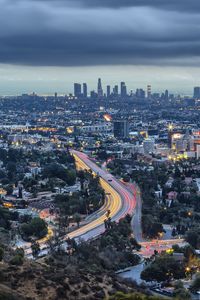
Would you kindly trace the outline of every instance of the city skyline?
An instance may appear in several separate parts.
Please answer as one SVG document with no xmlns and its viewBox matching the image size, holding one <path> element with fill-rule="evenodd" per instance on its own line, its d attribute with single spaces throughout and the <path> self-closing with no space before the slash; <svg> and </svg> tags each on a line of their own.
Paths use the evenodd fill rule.
<svg viewBox="0 0 200 300">
<path fill-rule="evenodd" d="M 173 73 L 170 67 L 161 68 L 159 67 L 155 67 L 150 70 L 148 68 L 141 66 L 136 67 L 127 66 L 126 70 L 120 66 L 111 67 L 115 70 L 112 76 L 109 69 L 103 71 L 103 67 L 95 68 L 97 67 L 92 67 L 70 68 L 66 70 L 66 68 L 56 68 L 56 72 L 51 73 L 51 67 L 43 67 L 39 69 L 36 67 L 27 67 L 15 66 L 15 72 L 12 66 L 6 66 L 0 65 L 0 96 L 19 95 L 27 93 L 35 92 L 42 95 L 51 95 L 56 92 L 60 94 L 66 94 L 73 93 L 73 82 L 83 83 L 86 82 L 88 86 L 88 91 L 97 89 L 97 81 L 100 77 L 102 81 L 102 86 L 105 93 L 107 84 L 113 86 L 118 85 L 122 82 L 126 82 L 127 92 L 141 88 L 146 89 L 149 84 L 152 86 L 152 92 L 158 92 L 160 93 L 167 89 L 172 93 L 176 95 L 181 94 L 179 95 L 193 96 L 193 88 L 200 85 L 200 72 L 197 68 L 193 69 L 195 76 L 187 69 L 183 70 L 180 77 L 179 72 L 180 68 L 175 67 Z M 171 71 L 171 77 L 167 76 Z M 144 68 L 146 71 L 144 77 Z M 29 78 L 33 76 L 34 80 Z M 68 76 L 68 72 L 70 73 L 70 77 Z"/>
</svg>

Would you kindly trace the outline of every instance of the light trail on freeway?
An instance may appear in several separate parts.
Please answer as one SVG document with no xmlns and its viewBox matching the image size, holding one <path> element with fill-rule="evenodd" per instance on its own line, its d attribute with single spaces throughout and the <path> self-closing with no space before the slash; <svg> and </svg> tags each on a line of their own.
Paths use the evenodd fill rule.
<svg viewBox="0 0 200 300">
<path fill-rule="evenodd" d="M 131 191 L 130 186 L 126 186 L 126 184 L 122 183 L 115 179 L 111 174 L 97 166 L 94 162 L 90 160 L 88 156 L 84 153 L 73 150 L 71 152 L 74 156 L 76 163 L 78 169 L 86 170 L 90 170 L 94 173 L 100 175 L 100 184 L 107 194 L 110 194 L 110 199 L 108 199 L 108 206 L 111 211 L 111 215 L 113 221 L 118 221 L 122 218 L 127 214 L 134 215 L 133 229 L 133 233 L 137 240 L 138 240 L 142 247 L 140 251 L 140 254 L 145 257 L 149 257 L 153 254 L 155 249 L 160 252 L 160 251 L 169 249 L 175 244 L 182 244 L 185 242 L 181 239 L 163 240 L 159 240 L 145 241 L 141 238 L 142 234 L 141 223 L 141 198 L 139 208 L 136 209 L 137 202 L 139 201 L 139 197 L 137 197 L 137 189 L 131 185 Z M 76 238 L 80 237 L 86 240 L 95 237 L 99 235 L 105 231 L 104 225 L 104 221 L 106 218 L 104 213 L 103 217 L 102 215 L 92 222 L 81 228 L 70 233 L 68 237 L 72 238 Z"/>
<path fill-rule="evenodd" d="M 136 204 L 135 197 L 119 182 L 110 174 L 107 171 L 103 170 L 94 163 L 89 158 L 85 153 L 79 152 L 75 150 L 70 150 L 75 159 L 76 165 L 78 169 L 87 170 L 92 170 L 92 172 L 100 177 L 100 183 L 106 194 L 110 195 L 108 200 L 109 204 L 107 208 L 110 210 L 110 216 L 112 220 L 117 222 L 128 214 L 133 215 Z M 97 218 L 86 225 L 68 234 L 67 237 L 72 238 L 80 238 L 86 240 L 96 237 L 105 231 L 104 222 L 106 218 L 105 214 L 103 215 L 97 215 Z"/>
<path fill-rule="evenodd" d="M 105 227 L 104 222 L 106 218 L 106 214 L 107 210 L 110 210 L 110 216 L 112 220 L 117 222 L 128 214 L 133 215 L 135 209 L 136 203 L 135 197 L 114 177 L 111 174 L 97 166 L 86 154 L 74 150 L 70 150 L 75 159 L 77 169 L 88 170 L 92 170 L 92 172 L 100 177 L 100 182 L 101 186 L 104 190 L 107 196 L 107 201 L 100 210 L 95 213 L 97 213 L 96 218 L 79 228 L 67 234 L 63 239 L 63 245 L 68 238 L 77 240 L 81 238 L 81 239 L 86 241 L 97 237 L 105 231 Z M 40 240 L 38 240 L 42 250 L 42 254 L 47 254 L 47 243 L 49 238 L 51 238 L 52 234 L 51 229 L 47 235 L 47 236 Z M 27 245 L 25 248 L 26 255 L 31 255 L 31 250 L 30 245 Z M 102 214 L 103 210 L 106 212 Z"/>
<path fill-rule="evenodd" d="M 68 238 L 77 240 L 81 239 L 86 241 L 97 237 L 105 231 L 104 221 L 107 219 L 106 212 L 110 210 L 110 216 L 112 220 L 117 222 L 128 214 L 134 215 L 135 220 L 133 228 L 133 233 L 136 238 L 141 235 L 141 221 L 139 220 L 140 214 L 140 210 L 136 209 L 137 201 L 137 193 L 135 188 L 131 190 L 105 170 L 102 169 L 98 166 L 85 154 L 72 149 L 71 152 L 75 159 L 76 166 L 78 170 L 91 170 L 95 174 L 99 176 L 101 186 L 104 190 L 107 197 L 107 201 L 98 211 L 94 212 L 93 217 L 87 221 L 85 225 L 67 234 L 63 239 L 63 245 Z M 145 257 L 151 256 L 154 250 L 165 250 L 171 247 L 174 243 L 181 244 L 185 241 L 181 239 L 173 239 L 171 240 L 165 240 L 139 241 L 142 247 L 140 251 L 140 254 Z M 47 236 L 37 242 L 45 249 L 41 252 L 47 253 L 47 240 L 53 236 L 53 231 L 49 229 Z M 27 246 L 25 252 L 26 254 L 30 255 L 31 251 L 30 246 Z"/>
</svg>

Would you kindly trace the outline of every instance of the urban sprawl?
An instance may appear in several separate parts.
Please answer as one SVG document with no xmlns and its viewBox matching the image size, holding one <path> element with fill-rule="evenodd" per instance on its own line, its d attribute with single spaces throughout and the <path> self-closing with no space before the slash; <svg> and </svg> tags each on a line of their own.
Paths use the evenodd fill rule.
<svg viewBox="0 0 200 300">
<path fill-rule="evenodd" d="M 200 291 L 200 202 L 200 87 L 194 87 L 193 97 L 171 94 L 167 89 L 161 93 L 153 92 L 150 84 L 147 88 L 128 91 L 124 81 L 114 87 L 104 85 L 99 77 L 96 90 L 89 92 L 86 84 L 74 83 L 74 94 L 42 96 L 35 93 L 0 97 L 0 256 L 2 272 L 9 272 L 9 287 L 23 295 L 24 279 L 19 268 L 14 270 L 15 266 L 24 266 L 24 271 L 32 263 L 32 273 L 25 276 L 30 288 L 26 293 L 28 298 L 15 299 L 45 299 L 46 288 L 52 296 L 46 299 L 155 299 L 153 298 L 117 298 L 117 293 L 126 294 L 135 292 L 158 297 L 170 297 L 176 299 L 199 299 Z M 2 284 L 7 283 L 8 277 L 2 275 Z M 36 274 L 40 274 L 41 282 L 36 280 Z M 16 272 L 18 280 L 10 273 Z"/>
</svg>

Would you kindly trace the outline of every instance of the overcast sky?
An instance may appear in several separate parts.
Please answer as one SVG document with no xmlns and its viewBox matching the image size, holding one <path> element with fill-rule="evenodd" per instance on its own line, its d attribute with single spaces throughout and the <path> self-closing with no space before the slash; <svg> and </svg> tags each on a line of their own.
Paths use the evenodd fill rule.
<svg viewBox="0 0 200 300">
<path fill-rule="evenodd" d="M 144 87 L 151 82 L 154 91 L 168 88 L 173 92 L 190 94 L 194 85 L 200 85 L 200 0 L 62 0 L 0 0 L 0 94 L 11 94 L 35 91 L 39 93 L 52 93 L 56 91 L 60 93 L 65 93 L 73 91 L 73 81 L 88 82 L 90 89 L 96 88 L 97 77 L 102 77 L 103 84 L 115 84 L 120 81 L 126 81 L 129 89 L 134 89 L 138 87 Z"/>
</svg>

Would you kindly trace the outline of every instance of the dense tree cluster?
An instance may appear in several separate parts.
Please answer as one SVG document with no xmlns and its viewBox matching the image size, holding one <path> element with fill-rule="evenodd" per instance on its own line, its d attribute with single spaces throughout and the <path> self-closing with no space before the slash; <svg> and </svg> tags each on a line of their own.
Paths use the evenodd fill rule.
<svg viewBox="0 0 200 300">
<path fill-rule="evenodd" d="M 88 272 L 94 272 L 106 270 L 114 271 L 138 264 L 141 258 L 132 251 L 140 249 L 140 245 L 133 239 L 131 235 L 130 216 L 126 216 L 125 218 L 121 220 L 117 223 L 112 222 L 112 226 L 108 229 L 97 239 L 93 241 L 85 242 L 80 240 L 78 244 L 73 240 L 67 240 L 68 246 L 67 257 L 62 251 L 62 245 L 56 237 L 51 242 L 50 252 L 54 258 L 59 257 L 59 255 L 64 256 L 67 261 L 73 263 L 74 266 L 81 269 L 88 270 Z"/>
<path fill-rule="evenodd" d="M 67 215 L 69 216 L 74 215 L 75 222 L 80 223 L 80 214 L 84 215 L 89 214 L 98 209 L 103 205 L 105 196 L 104 191 L 101 187 L 99 180 L 99 177 L 95 177 L 89 172 L 79 171 L 78 175 L 81 185 L 81 191 L 72 193 L 71 195 L 67 194 L 60 194 L 56 195 L 55 199 L 55 203 L 56 207 L 58 207 L 61 214 L 66 216 Z M 79 222 L 76 221 L 79 220 Z"/>
<path fill-rule="evenodd" d="M 153 238 L 158 236 L 164 231 L 162 223 L 159 222 L 156 217 L 154 217 L 151 215 L 143 215 L 142 218 L 142 227 L 144 235 L 149 238 Z"/>
<path fill-rule="evenodd" d="M 50 152 L 46 152 L 41 155 L 41 151 L 33 149 L 29 151 L 22 149 L 17 149 L 10 147 L 8 150 L 4 149 L 0 149 L 0 161 L 3 163 L 0 167 L 0 184 L 8 191 L 8 195 L 12 194 L 13 185 L 17 185 L 19 181 L 23 184 L 24 188 L 32 192 L 37 191 L 50 190 L 54 188 L 56 183 L 58 183 L 57 179 L 61 181 L 60 184 L 63 186 L 67 184 L 72 185 L 75 183 L 76 177 L 75 167 L 74 162 L 74 158 L 70 154 L 68 150 L 64 151 L 60 150 L 54 150 Z M 30 164 L 33 162 L 42 169 L 42 174 L 38 174 L 34 175 L 30 178 L 26 177 L 26 173 L 31 173 Z M 40 185 L 39 182 L 43 177 L 48 179 L 46 185 Z"/>
<path fill-rule="evenodd" d="M 46 222 L 38 217 L 34 218 L 29 222 L 27 223 L 23 223 L 20 228 L 21 233 L 25 240 L 31 237 L 40 238 L 44 237 L 47 234 L 48 230 Z"/>
<path fill-rule="evenodd" d="M 188 243 L 193 247 L 196 249 L 199 249 L 200 247 L 200 227 L 196 227 L 198 228 L 194 228 L 190 230 L 186 233 L 186 237 L 185 238 Z"/>
<path fill-rule="evenodd" d="M 18 213 L 16 212 L 8 211 L 10 210 L 0 207 L 0 227 L 5 229 L 9 230 L 11 226 L 11 221 L 14 221 L 18 220 Z"/>
<path fill-rule="evenodd" d="M 111 222 L 111 224 L 110 228 L 106 230 L 106 231 L 102 236 L 100 240 L 100 247 L 106 247 L 110 245 L 114 247 L 119 251 L 124 249 L 125 248 L 134 249 L 139 250 L 141 247 L 136 241 L 134 238 L 130 238 L 132 231 L 130 224 L 131 220 L 131 218 L 128 214 L 124 219 L 120 220 L 118 224 L 114 222 Z"/>
<path fill-rule="evenodd" d="M 154 261 L 147 267 L 142 271 L 141 276 L 142 279 L 148 281 L 156 281 L 160 282 L 172 279 L 172 278 L 176 279 L 180 279 L 185 277 L 185 263 L 179 262 L 178 264 L 177 261 L 172 256 L 165 254 L 162 255 L 157 257 L 156 257 Z"/>
<path fill-rule="evenodd" d="M 192 283 L 190 288 L 192 292 L 198 292 L 200 289 L 200 275 L 197 275 L 193 282 Z"/>
<path fill-rule="evenodd" d="M 74 170 L 67 169 L 60 164 L 56 163 L 53 163 L 46 165 L 43 170 L 43 177 L 46 178 L 50 179 L 51 178 L 58 178 L 62 180 L 69 185 L 73 185 L 75 182 L 76 178 L 76 174 Z"/>
<path fill-rule="evenodd" d="M 14 252 L 11 259 L 10 260 L 10 264 L 19 266 L 23 264 L 24 260 L 24 250 L 21 248 L 17 248 Z"/>
</svg>

